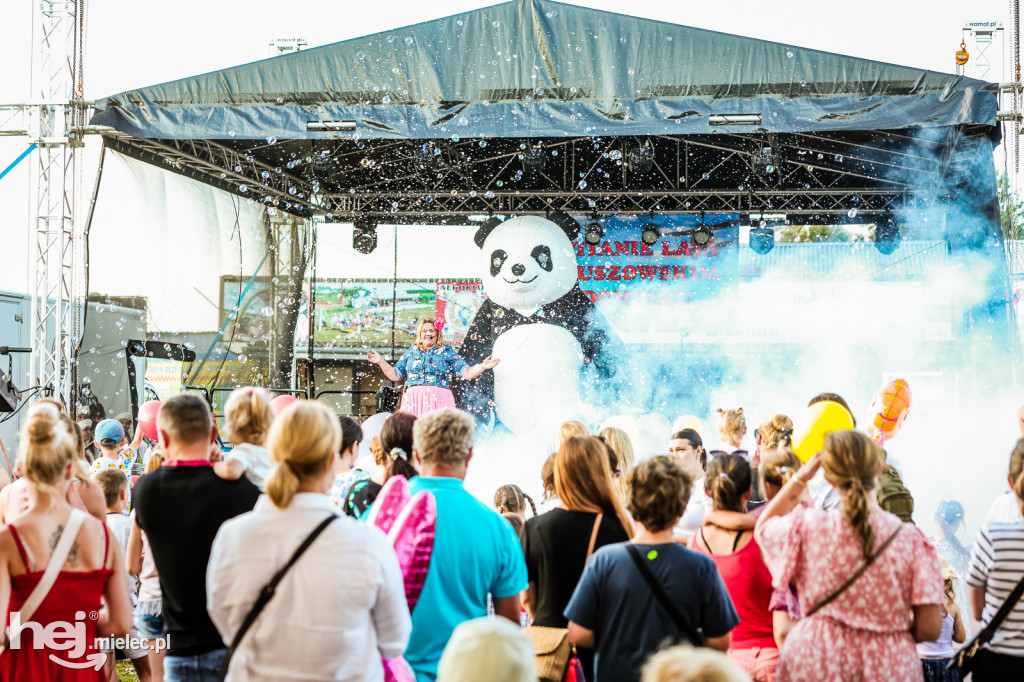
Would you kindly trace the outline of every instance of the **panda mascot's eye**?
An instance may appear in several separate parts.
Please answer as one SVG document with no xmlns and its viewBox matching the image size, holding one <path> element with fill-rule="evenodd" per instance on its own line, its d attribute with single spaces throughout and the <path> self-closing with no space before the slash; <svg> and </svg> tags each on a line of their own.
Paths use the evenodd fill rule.
<svg viewBox="0 0 1024 682">
<path fill-rule="evenodd" d="M 507 253 L 504 250 L 498 249 L 491 254 L 490 265 L 490 273 L 492 277 L 497 276 L 508 257 Z"/>
<path fill-rule="evenodd" d="M 542 269 L 548 272 L 551 272 L 553 267 L 551 259 L 551 253 L 549 247 L 541 245 L 534 248 L 531 255 Z"/>
</svg>

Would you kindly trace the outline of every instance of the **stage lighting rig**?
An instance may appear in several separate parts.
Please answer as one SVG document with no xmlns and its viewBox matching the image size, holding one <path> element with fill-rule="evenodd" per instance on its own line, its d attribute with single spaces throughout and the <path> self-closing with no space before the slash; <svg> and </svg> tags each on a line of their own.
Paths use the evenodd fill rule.
<svg viewBox="0 0 1024 682">
<path fill-rule="evenodd" d="M 353 242 L 353 249 L 359 253 L 366 255 L 372 253 L 377 246 L 377 225 L 376 221 L 370 218 L 358 218 L 354 221 Z"/>
<path fill-rule="evenodd" d="M 707 245 L 713 239 L 713 233 L 710 227 L 703 223 L 703 222 L 693 229 L 692 238 L 696 245 L 701 246 Z"/>
<path fill-rule="evenodd" d="M 542 146 L 537 146 L 529 147 L 524 153 L 520 155 L 524 171 L 529 172 L 542 172 L 546 164 L 546 158 Z"/>
<path fill-rule="evenodd" d="M 757 175 L 764 176 L 772 175 L 776 170 L 778 166 L 778 158 L 772 146 L 768 145 L 761 148 L 758 152 L 753 154 L 751 160 L 751 165 L 753 170 Z"/>
<path fill-rule="evenodd" d="M 654 148 L 648 143 L 641 146 L 630 148 L 627 152 L 627 166 L 634 172 L 642 174 L 650 172 L 653 167 L 654 155 Z"/>
<path fill-rule="evenodd" d="M 763 223 L 760 226 L 751 228 L 749 234 L 749 243 L 751 250 L 760 255 L 765 255 L 772 251 L 775 245 L 775 233 L 773 228 Z"/>
<path fill-rule="evenodd" d="M 595 245 L 600 243 L 604 236 L 604 229 L 600 222 L 596 212 L 594 212 L 591 222 L 585 227 L 585 240 L 587 244 Z"/>
<path fill-rule="evenodd" d="M 443 159 L 443 150 L 432 142 L 427 142 L 422 144 L 418 157 L 418 165 L 424 169 L 438 171 L 443 169 L 445 165 L 445 159 Z"/>
<path fill-rule="evenodd" d="M 641 233 L 641 240 L 648 245 L 655 245 L 661 238 L 661 232 L 659 226 L 652 222 L 643 226 Z"/>
<path fill-rule="evenodd" d="M 875 247 L 882 255 L 891 255 L 898 249 L 901 243 L 901 234 L 900 229 L 894 217 L 890 214 L 886 213 L 876 222 L 875 229 Z"/>
</svg>

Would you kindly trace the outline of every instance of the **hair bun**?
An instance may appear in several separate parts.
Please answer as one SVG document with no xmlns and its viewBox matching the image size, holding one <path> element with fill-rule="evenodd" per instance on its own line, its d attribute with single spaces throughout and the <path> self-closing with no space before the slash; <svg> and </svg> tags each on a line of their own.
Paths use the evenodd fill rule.
<svg viewBox="0 0 1024 682">
<path fill-rule="evenodd" d="M 42 407 L 31 414 L 27 428 L 27 432 L 31 443 L 41 445 L 50 442 L 54 437 L 54 429 L 56 421 L 55 415 L 51 413 L 51 409 Z"/>
<path fill-rule="evenodd" d="M 718 414 L 725 414 L 725 410 L 721 408 L 718 408 L 717 410 Z"/>
<path fill-rule="evenodd" d="M 742 415 L 743 413 L 743 408 L 741 407 L 739 407 L 735 410 L 738 415 Z"/>
</svg>

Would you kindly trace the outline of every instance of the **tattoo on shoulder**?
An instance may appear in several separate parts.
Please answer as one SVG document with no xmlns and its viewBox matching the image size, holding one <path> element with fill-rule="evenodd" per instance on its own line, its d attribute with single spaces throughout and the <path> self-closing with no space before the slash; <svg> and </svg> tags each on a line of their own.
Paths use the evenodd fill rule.
<svg viewBox="0 0 1024 682">
<path fill-rule="evenodd" d="M 78 554 L 79 546 L 77 538 L 73 543 L 66 560 L 67 564 L 72 567 L 76 567 L 78 563 Z M 55 550 L 58 543 L 63 533 L 64 529 L 64 525 L 58 525 L 57 530 L 49 537 L 49 546 L 51 551 Z"/>
</svg>

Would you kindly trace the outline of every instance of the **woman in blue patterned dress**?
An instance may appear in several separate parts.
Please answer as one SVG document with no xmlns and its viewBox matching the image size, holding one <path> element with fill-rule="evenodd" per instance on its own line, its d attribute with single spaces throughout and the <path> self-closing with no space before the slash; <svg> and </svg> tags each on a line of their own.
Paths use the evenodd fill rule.
<svg viewBox="0 0 1024 682">
<path fill-rule="evenodd" d="M 437 409 L 456 408 L 454 397 L 449 387 L 452 374 L 464 380 L 471 380 L 499 364 L 499 359 L 489 356 L 480 363 L 470 366 L 449 346 L 444 343 L 442 333 L 443 321 L 424 318 L 418 325 L 415 344 L 407 350 L 393 368 L 377 351 L 369 351 L 367 357 L 368 361 L 378 366 L 391 381 L 406 381 L 406 387 L 399 411 L 409 413 L 417 417 Z"/>
</svg>

